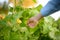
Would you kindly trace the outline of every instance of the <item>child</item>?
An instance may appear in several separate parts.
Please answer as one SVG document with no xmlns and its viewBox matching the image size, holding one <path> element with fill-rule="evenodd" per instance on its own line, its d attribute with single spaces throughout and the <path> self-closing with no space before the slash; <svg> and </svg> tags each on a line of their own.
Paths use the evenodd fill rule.
<svg viewBox="0 0 60 40">
<path fill-rule="evenodd" d="M 50 0 L 46 5 L 44 8 L 42 8 L 39 14 L 33 17 L 32 17 L 29 19 L 27 24 L 29 25 L 27 26 L 31 26 L 29 27 L 34 28 L 34 25 L 35 27 L 40 19 L 53 13 L 60 10 L 60 0 Z M 57 14 L 57 16 L 58 16 L 58 15 Z"/>
</svg>

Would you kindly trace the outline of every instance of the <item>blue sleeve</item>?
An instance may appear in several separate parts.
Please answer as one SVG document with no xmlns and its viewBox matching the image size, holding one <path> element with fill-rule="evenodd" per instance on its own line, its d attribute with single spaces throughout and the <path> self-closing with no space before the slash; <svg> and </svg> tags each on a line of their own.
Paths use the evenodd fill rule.
<svg viewBox="0 0 60 40">
<path fill-rule="evenodd" d="M 40 12 L 42 16 L 47 16 L 59 10 L 60 10 L 60 0 L 52 0 L 48 2 L 45 7 L 42 8 Z"/>
</svg>

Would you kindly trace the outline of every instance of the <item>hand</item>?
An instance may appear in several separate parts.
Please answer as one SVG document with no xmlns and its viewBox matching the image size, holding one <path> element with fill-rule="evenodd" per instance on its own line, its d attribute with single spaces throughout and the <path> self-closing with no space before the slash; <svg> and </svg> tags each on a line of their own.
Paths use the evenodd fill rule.
<svg viewBox="0 0 60 40">
<path fill-rule="evenodd" d="M 27 23 L 30 28 L 34 28 L 38 23 L 38 21 L 42 18 L 41 14 L 36 15 L 38 16 L 31 17 L 28 21 L 28 23 Z"/>
<path fill-rule="evenodd" d="M 30 18 L 28 21 L 28 25 L 30 28 L 34 28 L 34 26 L 36 26 L 38 22 L 38 20 L 34 17 Z"/>
</svg>

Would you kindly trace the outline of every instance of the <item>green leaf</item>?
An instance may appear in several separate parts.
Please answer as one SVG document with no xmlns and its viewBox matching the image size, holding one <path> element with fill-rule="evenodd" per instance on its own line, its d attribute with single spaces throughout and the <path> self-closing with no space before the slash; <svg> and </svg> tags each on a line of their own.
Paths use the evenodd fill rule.
<svg viewBox="0 0 60 40">
<path fill-rule="evenodd" d="M 39 13 L 42 8 L 43 8 L 41 4 L 39 5 L 38 5 L 35 9 L 39 11 Z"/>
<path fill-rule="evenodd" d="M 35 2 L 36 4 L 36 0 L 32 0 Z"/>
</svg>

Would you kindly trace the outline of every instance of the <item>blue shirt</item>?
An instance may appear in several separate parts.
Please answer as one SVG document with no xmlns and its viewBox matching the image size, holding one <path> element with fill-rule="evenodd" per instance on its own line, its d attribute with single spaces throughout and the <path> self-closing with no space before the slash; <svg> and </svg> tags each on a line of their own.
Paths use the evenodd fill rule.
<svg viewBox="0 0 60 40">
<path fill-rule="evenodd" d="M 42 8 L 40 12 L 42 15 L 43 16 L 47 16 L 55 12 L 60 10 L 60 0 L 50 0 L 46 5 L 46 6 Z"/>
</svg>

